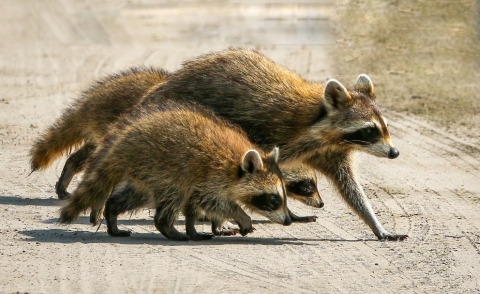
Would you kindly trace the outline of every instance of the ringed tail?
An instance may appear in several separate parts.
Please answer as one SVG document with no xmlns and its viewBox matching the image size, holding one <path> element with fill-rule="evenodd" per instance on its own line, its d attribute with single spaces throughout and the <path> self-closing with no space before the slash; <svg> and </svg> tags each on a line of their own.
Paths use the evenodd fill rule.
<svg viewBox="0 0 480 294">
<path fill-rule="evenodd" d="M 83 129 L 84 125 L 75 121 L 74 115 L 73 111 L 67 110 L 42 136 L 42 137 L 35 142 L 34 145 L 30 151 L 30 161 L 32 172 L 38 170 L 47 168 L 58 157 L 85 141 Z"/>
</svg>

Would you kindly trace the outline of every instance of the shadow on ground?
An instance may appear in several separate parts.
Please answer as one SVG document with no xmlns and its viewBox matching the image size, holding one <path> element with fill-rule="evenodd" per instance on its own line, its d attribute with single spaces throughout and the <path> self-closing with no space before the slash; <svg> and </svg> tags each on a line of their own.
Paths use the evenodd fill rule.
<svg viewBox="0 0 480 294">
<path fill-rule="evenodd" d="M 57 199 L 53 198 L 43 199 L 45 198 L 23 198 L 19 196 L 0 196 L 0 205 L 8 205 L 29 206 L 60 206 L 62 202 Z"/>
<path fill-rule="evenodd" d="M 65 243 L 63 244 L 78 243 L 91 244 L 98 243 L 121 244 L 142 244 L 172 246 L 190 246 L 217 245 L 253 244 L 264 245 L 311 245 L 316 246 L 316 243 L 305 243 L 309 242 L 359 242 L 372 241 L 379 242 L 375 239 L 365 240 L 324 239 L 306 238 L 269 238 L 263 237 L 261 238 L 236 236 L 226 237 L 215 237 L 211 240 L 205 241 L 194 241 L 182 242 L 169 240 L 159 233 L 134 233 L 129 237 L 118 238 L 110 237 L 106 232 L 102 231 L 94 232 L 65 230 L 63 229 L 49 229 L 45 230 L 27 230 L 19 232 L 28 237 L 26 241 L 30 242 L 49 243 Z"/>
</svg>

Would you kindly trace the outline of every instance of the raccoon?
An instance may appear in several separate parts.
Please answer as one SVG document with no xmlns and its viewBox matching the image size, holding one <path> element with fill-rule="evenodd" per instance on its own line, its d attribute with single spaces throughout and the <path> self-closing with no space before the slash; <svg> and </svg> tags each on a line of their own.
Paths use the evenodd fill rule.
<svg viewBox="0 0 480 294">
<path fill-rule="evenodd" d="M 198 217 L 198 212 L 203 211 L 209 218 L 234 219 L 239 225 L 241 234 L 245 235 L 253 230 L 250 217 L 243 211 L 242 207 L 258 212 L 277 224 L 290 225 L 291 220 L 288 214 L 285 189 L 278 163 L 279 151 L 276 147 L 267 155 L 250 142 L 242 131 L 224 120 L 214 116 L 206 110 L 200 112 L 198 107 L 163 101 L 163 111 L 145 110 L 138 118 L 121 127 L 112 129 L 91 158 L 83 179 L 68 202 L 61 210 L 59 223 L 72 223 L 82 211 L 92 208 L 91 220 L 94 224 L 98 222 L 104 206 L 108 229 L 110 236 L 128 236 L 130 232 L 118 230 L 116 223 L 118 214 L 145 206 L 155 208 L 155 227 L 166 237 L 173 240 L 201 240 L 211 238 L 211 235 L 201 235 L 187 226 L 187 234 L 180 233 L 173 225 L 179 213 L 183 211 L 186 215 L 187 223 Z M 126 183 L 133 187 L 134 193 L 127 195 L 123 193 L 109 195 L 113 189 Z"/>
<path fill-rule="evenodd" d="M 332 79 L 323 85 L 306 81 L 299 75 L 279 65 L 256 51 L 240 48 L 232 48 L 223 51 L 207 54 L 185 63 L 182 68 L 172 74 L 167 81 L 144 97 L 141 105 L 156 105 L 166 98 L 178 101 L 194 101 L 213 110 L 216 115 L 226 118 L 246 131 L 250 140 L 261 148 L 268 150 L 277 145 L 282 150 L 281 161 L 290 164 L 305 164 L 323 173 L 333 184 L 346 202 L 372 230 L 379 239 L 404 240 L 409 236 L 402 234 L 393 234 L 384 229 L 378 220 L 354 174 L 353 155 L 355 151 L 363 151 L 378 157 L 395 158 L 399 156 L 399 152 L 394 146 L 390 138 L 386 120 L 377 104 L 373 84 L 367 75 L 361 73 L 352 89 L 348 90 L 339 81 Z"/>
<path fill-rule="evenodd" d="M 280 163 L 280 170 L 281 168 L 286 188 L 288 197 L 292 198 L 309 206 L 320 208 L 324 208 L 324 203 L 318 191 L 318 179 L 315 170 L 307 166 L 303 165 L 288 168 L 284 167 Z M 229 220 L 223 219 L 205 219 L 212 222 L 212 234 L 220 236 L 227 236 L 234 235 L 238 232 L 236 228 L 227 224 Z M 303 216 L 298 216 L 288 208 L 287 209 L 292 222 L 315 222 L 317 218 L 316 216 L 307 217 Z"/>
<path fill-rule="evenodd" d="M 56 158 L 66 151 L 85 142 L 83 146 L 71 155 L 66 162 L 60 177 L 56 184 L 56 193 L 60 199 L 66 199 L 69 195 L 67 188 L 74 175 L 82 171 L 88 158 L 95 150 L 98 144 L 122 115 L 130 113 L 135 105 L 141 101 L 143 95 L 159 86 L 168 79 L 169 73 L 165 70 L 153 67 L 135 67 L 107 77 L 95 83 L 77 99 L 73 105 L 66 110 L 63 114 L 35 144 L 31 150 L 31 163 L 32 171 L 45 168 Z M 323 207 L 323 202 L 315 187 L 311 187 L 315 179 L 313 169 L 307 173 L 310 177 L 306 177 L 307 167 L 302 168 L 297 170 L 298 176 L 291 172 L 287 172 L 287 194 L 308 205 L 315 207 Z M 316 216 L 298 216 L 290 211 L 293 222 L 312 222 L 316 220 Z M 309 193 L 299 195 L 297 191 L 304 191 Z M 296 191 L 288 191 L 289 187 L 293 187 Z"/>
<path fill-rule="evenodd" d="M 293 168 L 288 168 L 280 166 L 282 172 L 288 196 L 307 205 L 318 208 L 322 208 L 324 204 L 317 187 L 318 185 L 316 172 L 312 169 L 304 165 L 297 166 Z M 115 188 L 111 198 L 107 200 L 106 209 L 105 219 L 107 220 L 107 225 L 114 222 L 116 228 L 116 215 L 113 221 L 108 220 L 115 214 L 111 212 L 111 209 L 115 210 L 115 208 L 108 208 L 108 206 L 112 207 L 119 206 L 113 204 L 112 201 L 121 202 L 125 202 L 130 201 L 131 196 L 138 192 L 128 182 L 124 182 Z M 212 222 L 212 234 L 218 236 L 230 236 L 238 233 L 238 229 L 234 226 L 230 225 L 226 225 L 228 219 L 220 219 L 217 217 L 209 217 L 204 214 L 196 220 L 193 216 L 187 224 L 190 228 L 194 228 L 195 220 L 208 221 Z M 317 216 L 298 216 L 292 212 L 288 207 L 287 210 L 292 222 L 316 222 Z M 98 212 L 93 212 L 93 219 L 94 221 Z M 195 214 L 202 214 L 197 212 Z M 136 198 L 141 198 L 137 196 Z"/>
<path fill-rule="evenodd" d="M 67 188 L 74 175 L 84 169 L 86 160 L 95 150 L 98 144 L 108 131 L 112 123 L 116 122 L 121 115 L 131 110 L 133 106 L 140 102 L 143 95 L 154 86 L 160 84 L 168 78 L 169 73 L 162 69 L 151 67 L 135 67 L 107 77 L 96 82 L 75 101 L 72 106 L 65 110 L 61 117 L 35 142 L 30 152 L 32 172 L 49 166 L 53 160 L 75 147 L 82 146 L 70 156 L 66 162 L 60 177 L 56 185 L 56 192 L 60 200 L 69 196 Z"/>
</svg>

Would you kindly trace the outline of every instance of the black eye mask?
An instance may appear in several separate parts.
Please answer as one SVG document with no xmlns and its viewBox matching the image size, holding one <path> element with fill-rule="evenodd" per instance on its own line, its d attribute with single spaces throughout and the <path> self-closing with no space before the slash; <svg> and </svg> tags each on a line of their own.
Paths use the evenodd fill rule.
<svg viewBox="0 0 480 294">
<path fill-rule="evenodd" d="M 379 130 L 375 127 L 368 127 L 356 131 L 352 133 L 350 133 L 343 135 L 343 139 L 351 143 L 363 146 L 366 146 L 371 145 L 379 141 L 379 140 L 381 136 Z"/>
<path fill-rule="evenodd" d="M 297 182 L 287 185 L 287 193 L 291 193 L 302 196 L 311 197 L 312 197 L 316 189 L 315 187 L 315 183 L 311 180 L 307 180 L 303 181 Z"/>
<path fill-rule="evenodd" d="M 278 209 L 282 204 L 282 199 L 279 195 L 275 194 L 261 194 L 263 195 L 253 196 L 251 199 L 251 204 L 261 210 L 266 211 L 273 211 Z"/>
</svg>

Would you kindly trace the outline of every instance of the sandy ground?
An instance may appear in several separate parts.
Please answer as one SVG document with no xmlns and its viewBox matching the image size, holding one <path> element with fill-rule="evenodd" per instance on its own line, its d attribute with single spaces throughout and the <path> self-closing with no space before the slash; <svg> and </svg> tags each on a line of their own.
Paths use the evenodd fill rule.
<svg viewBox="0 0 480 294">
<path fill-rule="evenodd" d="M 334 8 L 333 1 L 305 2 L 297 5 L 252 1 L 207 2 L 201 5 L 194 1 L 167 1 L 163 4 L 152 4 L 153 0 L 135 4 L 130 1 L 12 1 L 0 1 L 0 271 L 0 292 L 65 293 L 101 293 L 138 292 L 174 293 L 355 293 L 478 293 L 480 289 L 480 150 L 471 139 L 449 133 L 413 116 L 386 110 L 393 139 L 402 155 L 396 160 L 379 159 L 363 154 L 358 155 L 358 174 L 377 215 L 387 230 L 398 233 L 407 233 L 411 238 L 405 242 L 378 242 L 367 227 L 348 208 L 325 182 L 319 187 L 327 206 L 319 211 L 293 202 L 291 209 L 301 214 L 316 214 L 319 218 L 316 223 L 281 227 L 254 215 L 255 232 L 247 237 L 221 237 L 208 242 L 170 242 L 156 231 L 148 210 L 132 216 L 124 215 L 119 226 L 133 231 L 132 237 L 123 239 L 108 237 L 104 224 L 96 234 L 85 216 L 69 227 L 57 226 L 59 203 L 54 192 L 54 186 L 65 160 L 57 161 L 51 169 L 29 175 L 28 151 L 33 141 L 92 80 L 132 65 L 147 64 L 174 70 L 185 60 L 200 54 L 234 45 L 255 48 L 311 80 L 323 81 L 334 76 L 331 53 L 336 48 L 328 20 Z M 208 223 L 198 223 L 197 231 L 209 231 Z M 357 76 L 352 76 L 344 83 L 351 84 Z"/>
</svg>

